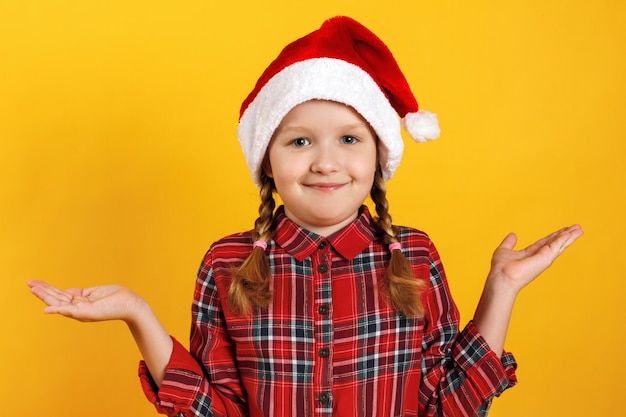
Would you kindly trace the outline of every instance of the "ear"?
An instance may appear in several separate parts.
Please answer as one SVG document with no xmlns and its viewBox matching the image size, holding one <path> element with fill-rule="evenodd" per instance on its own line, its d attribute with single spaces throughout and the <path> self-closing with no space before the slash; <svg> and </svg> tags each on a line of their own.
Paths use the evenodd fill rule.
<svg viewBox="0 0 626 417">
<path fill-rule="evenodd" d="M 269 178 L 273 178 L 273 176 L 271 166 L 269 159 L 268 153 L 266 153 L 262 162 L 261 168 L 264 172 Z"/>
</svg>

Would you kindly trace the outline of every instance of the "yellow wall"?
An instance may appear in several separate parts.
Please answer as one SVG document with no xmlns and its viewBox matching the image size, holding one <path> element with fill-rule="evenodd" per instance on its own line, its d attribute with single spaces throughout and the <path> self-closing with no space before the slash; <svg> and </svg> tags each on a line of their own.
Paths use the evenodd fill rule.
<svg viewBox="0 0 626 417">
<path fill-rule="evenodd" d="M 423 107 L 439 113 L 443 132 L 441 140 L 424 145 L 408 144 L 402 166 L 389 185 L 393 220 L 427 230 L 438 245 L 464 320 L 470 319 L 487 270 L 491 251 L 508 231 L 517 231 L 523 244 L 560 226 L 579 221 L 587 234 L 519 298 L 507 345 L 519 359 L 519 385 L 494 402 L 492 417 L 617 416 L 626 414 L 623 398 L 626 254 L 624 240 L 626 157 L 624 114 L 626 110 L 626 3 L 617 0 L 577 1 L 356 1 L 277 2 L 0 0 L 0 278 L 1 359 L 0 408 L 5 416 L 153 416 L 153 407 L 144 400 L 135 375 L 138 352 L 122 323 L 85 324 L 42 314 L 42 304 L 30 295 L 24 282 L 31 278 L 45 279 L 64 287 L 114 282 L 132 287 L 150 301 L 167 328 L 182 341 L 187 339 L 190 300 L 196 268 L 209 244 L 220 236 L 251 227 L 258 201 L 235 137 L 238 107 L 264 67 L 285 43 L 318 27 L 324 17 L 346 13 L 366 23 L 390 45 Z"/>
</svg>

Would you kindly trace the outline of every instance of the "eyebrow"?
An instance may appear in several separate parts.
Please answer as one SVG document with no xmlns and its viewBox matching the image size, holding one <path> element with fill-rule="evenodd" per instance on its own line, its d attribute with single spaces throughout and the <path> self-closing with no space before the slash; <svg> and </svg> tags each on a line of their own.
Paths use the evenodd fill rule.
<svg viewBox="0 0 626 417">
<path fill-rule="evenodd" d="M 297 125 L 287 125 L 285 126 L 280 126 L 276 129 L 275 133 L 294 132 L 301 132 L 310 130 L 306 127 Z M 369 130 L 370 128 L 369 124 L 362 122 L 356 122 L 340 126 L 339 129 L 343 130 L 347 130 L 364 128 Z"/>
</svg>

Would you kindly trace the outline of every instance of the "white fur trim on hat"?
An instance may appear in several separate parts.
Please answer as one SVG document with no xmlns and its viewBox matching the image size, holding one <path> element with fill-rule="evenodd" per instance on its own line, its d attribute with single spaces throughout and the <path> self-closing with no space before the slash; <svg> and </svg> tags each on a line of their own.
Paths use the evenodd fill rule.
<svg viewBox="0 0 626 417">
<path fill-rule="evenodd" d="M 379 139 L 379 158 L 384 180 L 391 178 L 400 162 L 404 146 L 401 134 L 399 117 L 378 85 L 370 75 L 357 66 L 339 59 L 329 58 L 314 58 L 297 62 L 286 67 L 271 78 L 252 101 L 241 116 L 237 132 L 248 166 L 256 185 L 260 187 L 260 172 L 263 159 L 272 136 L 282 120 L 291 109 L 301 103 L 314 99 L 335 101 L 351 106 L 371 125 Z"/>
</svg>

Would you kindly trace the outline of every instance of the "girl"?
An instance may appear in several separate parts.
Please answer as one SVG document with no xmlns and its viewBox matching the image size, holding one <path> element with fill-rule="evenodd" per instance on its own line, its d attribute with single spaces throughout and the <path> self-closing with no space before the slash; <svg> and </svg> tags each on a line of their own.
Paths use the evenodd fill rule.
<svg viewBox="0 0 626 417">
<path fill-rule="evenodd" d="M 44 312 L 61 314 L 82 321 L 125 320 L 141 352 L 140 377 L 144 392 L 160 413 L 172 416 L 453 416 L 486 415 L 493 397 L 515 384 L 515 360 L 502 349 L 516 295 L 583 233 L 578 225 L 562 229 L 517 252 L 515 234 L 508 235 L 494 253 L 491 268 L 473 320 L 460 332 L 458 312 L 451 298 L 438 252 L 426 234 L 414 229 L 392 225 L 384 186 L 399 164 L 403 146 L 398 115 L 409 134 L 418 141 L 436 138 L 439 132 L 435 115 L 419 110 L 413 94 L 389 50 L 372 32 L 349 18 L 338 17 L 325 22 L 320 29 L 288 45 L 268 67 L 242 106 L 238 134 L 252 177 L 260 189 L 261 203 L 254 230 L 225 237 L 211 246 L 199 270 L 192 309 L 190 350 L 168 335 L 145 301 L 131 290 L 116 285 L 63 291 L 40 281 L 29 282 L 32 292 L 48 305 Z M 363 202 L 370 194 L 377 214 L 374 218 Z M 275 209 L 274 191 L 285 205 Z"/>
</svg>

